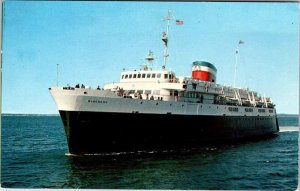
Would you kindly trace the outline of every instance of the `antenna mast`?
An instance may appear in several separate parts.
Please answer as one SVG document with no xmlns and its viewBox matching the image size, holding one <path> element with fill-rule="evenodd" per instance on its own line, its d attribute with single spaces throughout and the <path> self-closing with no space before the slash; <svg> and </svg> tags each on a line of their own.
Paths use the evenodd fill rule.
<svg viewBox="0 0 300 191">
<path fill-rule="evenodd" d="M 237 70 L 238 60 L 239 48 L 241 44 L 244 44 L 244 41 L 240 40 L 238 43 L 236 50 L 235 60 L 235 64 L 234 79 L 234 87 L 236 87 L 236 76 Z"/>
<path fill-rule="evenodd" d="M 59 75 L 58 77 L 59 73 L 59 64 L 57 64 L 57 72 L 56 70 L 57 74 L 56 78 L 57 76 L 56 83 L 57 87 L 58 87 L 58 83 Z"/>
<path fill-rule="evenodd" d="M 167 17 L 166 17 L 162 20 L 167 21 L 167 28 L 166 32 L 163 32 L 162 36 L 162 40 L 164 43 L 164 62 L 163 69 L 165 69 L 167 62 L 167 57 L 169 56 L 168 51 L 168 37 L 170 22 L 170 20 L 174 20 L 174 18 L 172 14 L 172 11 L 170 10 L 168 10 L 168 13 Z"/>
</svg>

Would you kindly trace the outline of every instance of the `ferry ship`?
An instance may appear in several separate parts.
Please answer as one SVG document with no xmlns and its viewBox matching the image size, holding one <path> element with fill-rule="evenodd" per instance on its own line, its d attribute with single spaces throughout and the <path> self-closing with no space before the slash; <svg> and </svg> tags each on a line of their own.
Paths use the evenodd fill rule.
<svg viewBox="0 0 300 191">
<path fill-rule="evenodd" d="M 127 71 L 123 70 L 120 75 L 120 81 L 116 83 L 108 83 L 102 88 L 93 88 L 79 84 L 73 87 L 54 87 L 48 88 L 58 108 L 65 130 L 70 154 L 87 154 L 112 152 L 183 148 L 197 147 L 206 144 L 233 142 L 245 139 L 251 139 L 276 135 L 279 131 L 275 105 L 269 97 L 261 96 L 255 91 L 249 89 L 222 85 L 216 83 L 217 69 L 213 64 L 205 61 L 193 61 L 191 71 L 191 77 L 178 77 L 174 71 L 167 69 L 169 31 L 170 23 L 175 20 L 170 10 L 164 19 L 167 23 L 167 30 L 161 35 L 164 47 L 164 65 L 158 69 L 150 66 L 155 58 L 151 50 L 146 57 L 147 64 L 141 68 Z"/>
</svg>

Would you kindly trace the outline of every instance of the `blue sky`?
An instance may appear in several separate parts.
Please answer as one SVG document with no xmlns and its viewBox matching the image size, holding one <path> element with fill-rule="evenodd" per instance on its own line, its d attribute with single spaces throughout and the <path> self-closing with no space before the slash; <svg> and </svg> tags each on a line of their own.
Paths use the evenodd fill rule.
<svg viewBox="0 0 300 191">
<path fill-rule="evenodd" d="M 3 113 L 12 113 L 54 114 L 58 112 L 53 99 L 49 93 L 48 88 L 56 85 L 56 65 L 59 64 L 59 85 L 73 85 L 80 83 L 97 87 L 109 82 L 118 81 L 119 75 L 123 68 L 136 68 L 143 64 L 143 59 L 150 48 L 158 58 L 154 65 L 161 66 L 163 62 L 163 44 L 160 39 L 166 25 L 161 19 L 166 16 L 168 9 L 172 9 L 174 18 L 184 20 L 184 25 L 171 24 L 169 49 L 170 57 L 167 67 L 175 71 L 177 75 L 186 76 L 191 76 L 191 65 L 193 61 L 201 60 L 213 63 L 218 70 L 217 77 L 217 83 L 233 85 L 235 57 L 235 50 L 239 39 L 246 43 L 241 45 L 236 84 L 239 87 L 248 87 L 268 96 L 276 103 L 277 113 L 298 113 L 299 109 L 299 8 L 297 3 L 241 3 L 169 2 L 68 2 L 6 1 L 4 5 L 3 50 Z"/>
</svg>

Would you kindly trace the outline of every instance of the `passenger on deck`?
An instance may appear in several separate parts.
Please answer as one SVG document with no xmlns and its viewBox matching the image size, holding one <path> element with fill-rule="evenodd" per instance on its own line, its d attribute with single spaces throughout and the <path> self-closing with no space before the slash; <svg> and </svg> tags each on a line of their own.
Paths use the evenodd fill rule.
<svg viewBox="0 0 300 191">
<path fill-rule="evenodd" d="M 97 90 L 100 90 L 100 86 L 99 87 L 98 85 Z"/>
<path fill-rule="evenodd" d="M 178 99 L 178 91 L 175 91 L 174 94 L 175 100 L 177 103 Z"/>
</svg>

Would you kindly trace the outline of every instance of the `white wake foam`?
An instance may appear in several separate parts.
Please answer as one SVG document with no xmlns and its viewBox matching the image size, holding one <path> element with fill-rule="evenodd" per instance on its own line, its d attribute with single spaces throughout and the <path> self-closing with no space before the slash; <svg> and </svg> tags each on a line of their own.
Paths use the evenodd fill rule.
<svg viewBox="0 0 300 191">
<path fill-rule="evenodd" d="M 282 132 L 290 132 L 299 131 L 299 127 L 291 126 L 281 126 L 279 128 L 281 133 Z"/>
<path fill-rule="evenodd" d="M 66 156 L 77 156 L 77 155 L 69 153 L 65 153 Z"/>
</svg>

